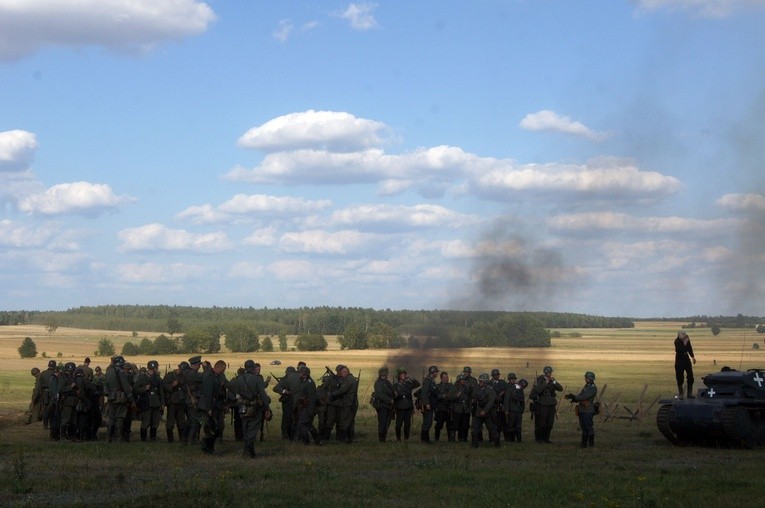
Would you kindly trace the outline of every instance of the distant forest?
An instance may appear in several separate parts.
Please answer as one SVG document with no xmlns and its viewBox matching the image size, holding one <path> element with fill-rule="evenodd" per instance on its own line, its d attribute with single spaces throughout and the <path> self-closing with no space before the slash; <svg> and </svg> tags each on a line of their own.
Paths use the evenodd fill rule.
<svg viewBox="0 0 765 508">
<path fill-rule="evenodd" d="M 346 340 L 341 342 L 344 348 L 353 349 L 373 347 L 373 337 L 383 335 L 391 337 L 383 342 L 389 347 L 423 347 L 550 346 L 550 328 L 634 328 L 633 320 L 621 317 L 607 317 L 568 313 L 435 310 L 378 310 L 366 308 L 320 307 L 288 309 L 166 306 L 130 305 L 107 305 L 103 306 L 73 308 L 65 311 L 0 311 L 0 325 L 27 324 L 38 324 L 54 329 L 60 327 L 113 330 L 162 332 L 171 335 L 196 335 L 200 329 L 209 335 L 211 328 L 224 335 L 232 326 L 245 327 L 260 335 L 276 336 L 293 335 L 342 335 Z M 401 337 L 402 341 L 395 340 L 392 336 Z"/>
</svg>

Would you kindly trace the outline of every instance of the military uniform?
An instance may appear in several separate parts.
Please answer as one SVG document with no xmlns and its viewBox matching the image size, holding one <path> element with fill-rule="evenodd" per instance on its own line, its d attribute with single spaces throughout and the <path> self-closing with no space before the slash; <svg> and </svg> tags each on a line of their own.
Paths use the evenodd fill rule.
<svg viewBox="0 0 765 508">
<path fill-rule="evenodd" d="M 553 370 L 548 366 L 544 368 L 544 375 L 538 376 L 536 380 L 535 384 L 530 393 L 530 397 L 534 402 L 535 434 L 535 440 L 539 443 L 550 443 L 550 436 L 554 423 L 556 415 L 557 398 L 555 392 L 563 390 L 562 386 L 551 376 Z"/>
<path fill-rule="evenodd" d="M 42 391 L 39 382 L 41 372 L 38 367 L 31 368 L 31 374 L 35 380 L 32 394 L 26 418 L 26 423 L 27 425 L 42 419 Z"/>
<path fill-rule="evenodd" d="M 495 446 L 500 447 L 499 435 L 496 428 L 494 414 L 496 411 L 495 403 L 496 399 L 496 393 L 490 383 L 488 374 L 481 374 L 479 378 L 479 384 L 475 396 L 475 402 L 476 410 L 473 418 L 471 431 L 472 445 L 474 448 L 478 448 L 479 438 L 484 424 L 489 432 L 489 436 Z"/>
<path fill-rule="evenodd" d="M 395 417 L 394 402 L 395 393 L 393 385 L 387 378 L 389 371 L 387 367 L 378 370 L 378 378 L 375 382 L 372 400 L 372 405 L 377 412 L 378 428 L 378 441 L 385 442 L 390 423 Z"/>
<path fill-rule="evenodd" d="M 454 385 L 442 378 L 441 382 L 435 385 L 435 389 L 436 397 L 434 419 L 435 423 L 434 432 L 434 437 L 435 441 L 439 441 L 441 432 L 444 426 L 446 426 L 448 441 L 455 441 L 454 428 L 451 416 L 450 405 L 451 407 L 450 393 Z"/>
<path fill-rule="evenodd" d="M 59 416 L 60 436 L 70 439 L 76 439 L 77 433 L 77 416 L 78 394 L 77 385 L 74 378 L 75 364 L 70 362 L 65 365 L 59 377 L 58 393 L 59 401 Z"/>
<path fill-rule="evenodd" d="M 48 426 L 50 434 L 50 439 L 58 441 L 60 438 L 60 413 L 61 401 L 59 397 L 59 391 L 61 371 L 58 367 L 54 367 L 53 371 L 48 377 L 48 392 L 49 396 L 48 413 Z"/>
<path fill-rule="evenodd" d="M 153 360 L 147 364 L 147 370 L 139 373 L 136 377 L 133 388 L 133 393 L 136 398 L 138 407 L 141 413 L 141 419 L 140 436 L 142 441 L 146 441 L 148 433 L 150 441 L 156 441 L 157 431 L 162 414 L 164 411 L 165 399 L 162 381 L 158 373 L 159 363 Z"/>
<path fill-rule="evenodd" d="M 467 442 L 470 422 L 471 401 L 470 394 L 470 386 L 466 384 L 465 377 L 463 374 L 459 374 L 449 393 L 448 398 L 450 402 L 450 406 L 453 428 L 456 432 L 457 438 L 460 442 Z"/>
<path fill-rule="evenodd" d="M 209 454 L 214 452 L 215 441 L 223 434 L 225 409 L 226 389 L 227 380 L 224 373 L 225 369 L 225 363 L 221 363 L 222 367 L 206 370 L 202 377 L 201 391 L 197 407 L 201 415 L 204 434 L 201 447 L 202 451 Z"/>
<path fill-rule="evenodd" d="M 694 377 L 692 363 L 695 363 L 695 357 L 690 340 L 685 331 L 680 331 L 675 339 L 674 344 L 676 356 L 674 365 L 678 390 L 678 398 L 683 398 L 683 384 L 685 375 L 687 383 L 687 398 L 694 398 L 693 391 Z"/>
<path fill-rule="evenodd" d="M 503 407 L 506 417 L 504 432 L 506 441 L 515 442 L 513 441 L 522 442 L 522 417 L 525 410 L 525 397 L 524 390 L 528 383 L 523 379 L 516 383 L 516 376 L 512 373 L 508 375 L 508 382 L 503 403 Z"/>
<path fill-rule="evenodd" d="M 238 408 L 242 421 L 242 434 L 244 446 L 244 456 L 255 458 L 255 444 L 260 427 L 266 412 L 270 411 L 269 407 L 270 399 L 266 393 L 264 383 L 260 376 L 255 374 L 255 363 L 248 359 L 245 363 L 245 372 L 237 378 L 237 400 L 239 404 Z"/>
<path fill-rule="evenodd" d="M 316 444 L 321 444 L 319 434 L 313 423 L 316 411 L 317 392 L 315 382 L 310 376 L 310 369 L 303 365 L 299 370 L 299 374 L 301 383 L 297 393 L 295 402 L 297 409 L 297 437 L 305 444 L 310 444 L 311 437 Z"/>
<path fill-rule="evenodd" d="M 280 379 L 272 390 L 279 395 L 279 401 L 281 405 L 282 412 L 281 427 L 281 435 L 283 440 L 292 440 L 294 436 L 293 429 L 293 402 L 294 392 L 291 390 L 296 390 L 299 385 L 299 376 L 294 367 L 290 366 L 285 369 L 285 375 Z M 295 376 L 297 376 L 298 383 L 295 383 Z"/>
<path fill-rule="evenodd" d="M 498 432 L 505 433 L 506 425 L 506 415 L 503 409 L 504 398 L 508 387 L 506 381 L 500 378 L 500 371 L 494 368 L 491 372 L 491 379 L 490 383 L 496 394 L 495 403 L 495 424 Z"/>
<path fill-rule="evenodd" d="M 40 373 L 41 374 L 37 377 L 35 389 L 40 395 L 42 408 L 41 411 L 41 415 L 44 429 L 48 429 L 49 426 L 52 398 L 49 390 L 50 386 L 50 379 L 54 374 L 56 366 L 56 361 L 51 359 L 48 363 L 48 368 Z"/>
<path fill-rule="evenodd" d="M 189 366 L 187 362 L 181 362 L 176 369 L 168 372 L 164 377 L 162 382 L 164 391 L 164 399 L 167 410 L 166 415 L 166 432 L 168 442 L 174 442 L 174 428 L 177 427 L 179 440 L 183 440 L 186 424 L 186 387 L 185 383 L 184 372 Z"/>
<path fill-rule="evenodd" d="M 184 381 L 186 388 L 186 406 L 187 422 L 182 442 L 182 444 L 195 443 L 199 437 L 199 433 L 201 428 L 203 415 L 198 406 L 202 391 L 202 384 L 203 374 L 199 371 L 201 367 L 201 357 L 197 356 L 189 359 L 189 368 L 184 371 Z"/>
<path fill-rule="evenodd" d="M 436 403 L 437 401 L 437 393 L 435 389 L 435 378 L 439 371 L 436 366 L 430 366 L 428 370 L 428 374 L 423 380 L 420 392 L 420 397 L 422 405 L 422 415 L 423 417 L 421 429 L 421 441 L 424 443 L 430 443 L 430 436 L 429 432 L 433 423 Z"/>
<path fill-rule="evenodd" d="M 331 426 L 329 422 L 329 415 L 330 411 L 333 407 L 329 399 L 329 393 L 334 388 L 335 382 L 335 376 L 329 373 L 325 373 L 322 377 L 322 381 L 317 388 L 317 410 L 318 424 L 317 429 L 322 440 L 329 439 L 331 432 Z M 335 421 L 334 416 L 332 421 Z M 332 409 L 334 415 L 334 410 Z"/>
<path fill-rule="evenodd" d="M 420 386 L 420 382 L 413 378 L 407 376 L 402 381 L 401 374 L 406 374 L 405 370 L 399 369 L 396 382 L 394 385 L 395 397 L 396 424 L 395 428 L 396 438 L 400 442 L 402 435 L 402 428 L 404 440 L 408 440 L 410 436 L 412 416 L 414 410 L 413 391 Z"/>
<path fill-rule="evenodd" d="M 105 385 L 107 393 L 107 399 L 109 419 L 109 424 L 107 432 L 107 439 L 111 442 L 117 435 L 121 436 L 123 440 L 129 439 L 129 435 L 124 432 L 125 426 L 125 422 L 128 417 L 129 410 L 128 406 L 133 400 L 131 388 L 127 373 L 123 370 L 124 362 L 124 358 L 120 356 L 113 358 L 112 363 L 107 369 L 105 379 Z"/>
<path fill-rule="evenodd" d="M 595 374 L 588 371 L 585 375 L 585 384 L 578 394 L 569 393 L 565 396 L 573 403 L 577 403 L 576 411 L 579 419 L 579 423 L 582 434 L 581 439 L 581 447 L 594 446 L 595 433 L 594 428 L 595 402 L 597 394 L 597 388 L 594 382 L 595 378 Z"/>
<path fill-rule="evenodd" d="M 349 370 L 344 366 L 339 364 L 336 370 L 339 380 L 339 386 L 330 392 L 330 399 L 332 403 L 337 409 L 337 440 L 349 443 L 353 441 L 353 425 L 358 404 L 357 398 L 358 384 L 357 379 L 348 371 L 344 376 L 341 372 Z"/>
</svg>

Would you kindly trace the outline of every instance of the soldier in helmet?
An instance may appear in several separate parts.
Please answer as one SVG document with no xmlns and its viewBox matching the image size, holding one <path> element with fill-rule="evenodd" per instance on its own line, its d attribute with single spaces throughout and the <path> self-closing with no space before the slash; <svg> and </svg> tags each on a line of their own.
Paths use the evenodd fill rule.
<svg viewBox="0 0 765 508">
<path fill-rule="evenodd" d="M 522 418 L 525 408 L 525 398 L 524 391 L 528 384 L 524 378 L 517 382 L 516 373 L 508 373 L 508 380 L 507 389 L 503 405 L 503 409 L 506 415 L 506 424 L 503 430 L 506 441 L 515 442 L 513 441 L 522 442 Z"/>
<path fill-rule="evenodd" d="M 177 368 L 171 371 L 167 372 L 162 381 L 164 394 L 164 401 L 167 409 L 166 420 L 166 429 L 167 441 L 170 443 L 174 442 L 174 428 L 177 427 L 178 437 L 182 441 L 186 425 L 186 388 L 184 376 L 184 371 L 190 367 L 187 361 L 181 361 Z"/>
<path fill-rule="evenodd" d="M 478 380 L 472 376 L 472 368 L 469 366 L 465 366 L 462 373 L 465 379 L 465 386 L 468 396 L 470 400 L 470 415 L 471 419 L 475 414 L 476 410 L 476 406 L 475 395 L 478 389 Z M 479 436 L 479 442 L 483 439 Z"/>
<path fill-rule="evenodd" d="M 313 424 L 316 410 L 316 401 L 317 399 L 315 381 L 311 378 L 311 372 L 309 367 L 302 365 L 299 369 L 299 377 L 301 384 L 296 396 L 297 418 L 297 436 L 304 444 L 309 445 L 312 437 L 317 446 L 322 444 L 317 430 Z"/>
<path fill-rule="evenodd" d="M 46 370 L 42 371 L 36 380 L 35 388 L 40 394 L 42 407 L 41 414 L 44 430 L 49 428 L 51 402 L 52 402 L 50 391 L 50 379 L 54 374 L 56 366 L 56 360 L 49 360 Z"/>
<path fill-rule="evenodd" d="M 678 334 L 674 342 L 676 356 L 675 357 L 675 369 L 678 392 L 677 398 L 683 399 L 683 392 L 684 374 L 687 382 L 687 398 L 694 398 L 693 389 L 694 378 L 692 364 L 697 363 L 689 337 L 685 331 L 681 330 Z"/>
<path fill-rule="evenodd" d="M 337 440 L 349 443 L 353 442 L 353 426 L 355 418 L 355 414 L 358 407 L 358 380 L 350 372 L 347 366 L 343 365 L 338 365 L 336 369 L 336 373 L 338 380 L 338 386 L 330 392 L 330 398 L 333 404 L 337 406 Z"/>
<path fill-rule="evenodd" d="M 151 441 L 156 441 L 157 435 L 157 430 L 161 417 L 164 412 L 165 399 L 164 395 L 164 391 L 159 373 L 159 365 L 156 360 L 152 360 L 147 363 L 147 369 L 139 373 L 136 377 L 133 388 L 134 395 L 137 399 L 137 403 L 141 413 L 141 422 L 140 433 L 141 441 L 147 441 L 147 435 Z"/>
<path fill-rule="evenodd" d="M 481 432 L 484 425 L 486 426 L 489 433 L 489 437 L 496 447 L 500 447 L 500 439 L 495 424 L 494 412 L 496 411 L 495 406 L 496 393 L 491 385 L 489 373 L 481 373 L 478 379 L 478 389 L 475 396 L 476 404 L 476 412 L 473 418 L 472 427 L 472 446 L 477 449 L 479 441 L 478 437 Z"/>
<path fill-rule="evenodd" d="M 372 405 L 375 409 L 377 413 L 378 427 L 378 440 L 383 443 L 386 439 L 391 420 L 396 416 L 393 407 L 395 392 L 392 383 L 388 380 L 389 370 L 387 366 L 378 369 L 378 377 L 374 385 L 374 391 L 372 401 Z"/>
<path fill-rule="evenodd" d="M 227 380 L 224 375 L 227 365 L 224 360 L 218 360 L 212 367 L 203 374 L 201 393 L 198 403 L 198 408 L 202 415 L 204 435 L 201 448 L 204 453 L 210 454 L 214 452 L 215 441 L 222 435 L 224 425 L 225 403 L 225 388 L 227 384 Z"/>
<path fill-rule="evenodd" d="M 437 399 L 435 405 L 434 420 L 435 424 L 434 429 L 434 437 L 435 441 L 439 441 L 441 432 L 444 426 L 446 426 L 447 438 L 450 442 L 454 440 L 454 433 L 453 422 L 450 413 L 451 402 L 449 395 L 452 390 L 453 385 L 449 380 L 449 374 L 446 372 L 440 372 L 440 382 L 434 386 L 437 394 Z"/>
<path fill-rule="evenodd" d="M 453 433 L 456 432 L 456 437 L 459 442 L 467 442 L 470 422 L 471 400 L 470 396 L 471 390 L 467 384 L 464 374 L 458 374 L 454 383 L 448 395 L 448 399 L 450 402 L 450 407 Z"/>
<path fill-rule="evenodd" d="M 507 389 L 507 384 L 505 380 L 501 378 L 499 369 L 494 368 L 491 372 L 491 377 L 490 384 L 496 393 L 495 406 L 495 424 L 498 432 L 504 432 L 506 425 L 506 415 L 503 409 L 504 400 Z"/>
<path fill-rule="evenodd" d="M 597 393 L 597 388 L 594 383 L 595 379 L 595 374 L 589 371 L 584 374 L 585 384 L 578 394 L 569 393 L 564 397 L 574 403 L 578 403 L 576 410 L 579 420 L 580 428 L 582 432 L 581 443 L 581 447 L 585 448 L 589 446 L 594 446 L 595 433 L 594 428 L 595 400 Z"/>
<path fill-rule="evenodd" d="M 34 421 L 41 421 L 41 416 L 42 396 L 40 387 L 38 382 L 41 372 L 39 368 L 33 367 L 31 370 L 31 374 L 35 380 L 31 399 L 27 413 L 25 424 L 30 424 Z"/>
<path fill-rule="evenodd" d="M 58 393 L 60 402 L 59 411 L 60 436 L 74 440 L 77 436 L 77 419 L 78 391 L 75 375 L 76 365 L 72 362 L 67 362 L 64 367 L 59 379 Z"/>
<path fill-rule="evenodd" d="M 133 402 L 132 390 L 127 373 L 124 369 L 125 363 L 123 356 L 115 356 L 107 370 L 105 378 L 105 386 L 107 393 L 107 399 L 109 419 L 109 425 L 107 431 L 107 439 L 110 443 L 116 436 L 120 436 L 125 441 L 129 440 L 129 434 L 124 433 L 125 422 L 128 417 L 128 405 Z"/>
<path fill-rule="evenodd" d="M 552 375 L 553 369 L 549 366 L 545 366 L 543 370 L 543 374 L 537 377 L 535 384 L 530 393 L 530 397 L 534 402 L 535 436 L 535 440 L 539 443 L 550 443 L 550 435 L 554 425 L 557 402 L 555 391 L 563 391 L 562 386 L 555 379 Z"/>
<path fill-rule="evenodd" d="M 186 412 L 187 418 L 185 430 L 182 440 L 183 445 L 197 442 L 202 424 L 203 413 L 199 406 L 199 400 L 202 394 L 202 385 L 203 373 L 201 372 L 202 364 L 201 356 L 195 356 L 188 359 L 189 367 L 183 371 L 186 390 Z"/>
<path fill-rule="evenodd" d="M 414 409 L 413 390 L 420 387 L 420 383 L 415 379 L 409 376 L 405 367 L 399 367 L 396 371 L 396 381 L 394 385 L 395 396 L 394 401 L 396 416 L 396 423 L 395 430 L 397 442 L 402 439 L 402 428 L 404 441 L 410 438 L 412 416 Z"/>
<path fill-rule="evenodd" d="M 288 366 L 285 371 L 285 375 L 279 380 L 272 390 L 279 395 L 279 400 L 282 409 L 281 432 L 281 436 L 283 440 L 292 440 L 294 436 L 293 433 L 293 413 L 292 409 L 293 393 L 292 389 L 295 385 L 294 379 L 299 379 L 299 374 L 293 366 Z"/>
<path fill-rule="evenodd" d="M 423 418 L 421 430 L 421 442 L 430 444 L 430 437 L 429 432 L 433 423 L 435 408 L 438 398 L 438 391 L 437 393 L 435 379 L 439 372 L 438 366 L 433 365 L 428 368 L 428 372 L 423 380 L 420 392 L 420 397 L 422 405 L 422 414 Z"/>
<path fill-rule="evenodd" d="M 250 359 L 244 362 L 244 373 L 237 377 L 237 385 L 236 389 L 239 412 L 242 420 L 242 435 L 244 446 L 244 457 L 255 458 L 255 444 L 262 421 L 270 410 L 270 397 L 266 394 L 264 382 L 256 372 L 256 363 Z"/>
</svg>

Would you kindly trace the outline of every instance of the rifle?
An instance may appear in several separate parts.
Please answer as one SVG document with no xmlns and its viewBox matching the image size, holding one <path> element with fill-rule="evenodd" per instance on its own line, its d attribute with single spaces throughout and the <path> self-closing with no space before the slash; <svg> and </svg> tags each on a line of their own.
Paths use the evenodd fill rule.
<svg viewBox="0 0 765 508">
<path fill-rule="evenodd" d="M 277 383 L 281 381 L 281 378 L 275 375 L 271 372 L 270 373 L 272 378 L 276 379 Z"/>
</svg>

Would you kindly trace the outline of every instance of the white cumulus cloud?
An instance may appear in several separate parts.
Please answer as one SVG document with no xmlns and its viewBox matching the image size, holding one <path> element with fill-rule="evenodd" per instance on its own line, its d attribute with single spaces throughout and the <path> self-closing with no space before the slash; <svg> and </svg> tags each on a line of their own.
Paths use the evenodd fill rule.
<svg viewBox="0 0 765 508">
<path fill-rule="evenodd" d="M 565 231 L 576 231 L 597 230 L 651 232 L 664 233 L 728 231 L 741 225 L 741 221 L 734 219 L 716 219 L 706 220 L 675 216 L 661 217 L 641 217 L 619 212 L 587 212 L 575 214 L 560 215 L 547 219 L 547 225 L 554 230 Z"/>
<path fill-rule="evenodd" d="M 408 205 L 369 204 L 349 207 L 333 212 L 330 219 L 331 223 L 337 225 L 389 225 L 397 228 L 404 227 L 429 228 L 458 228 L 477 224 L 481 221 L 480 217 L 472 215 L 462 214 L 439 205 L 428 204 Z"/>
<path fill-rule="evenodd" d="M 247 216 L 251 217 L 299 215 L 326 209 L 332 206 L 332 202 L 328 200 L 307 200 L 302 198 L 289 196 L 276 196 L 260 194 L 251 195 L 237 194 L 227 201 L 216 207 L 209 204 L 189 207 L 175 216 L 180 219 L 188 219 L 196 223 L 210 223 L 223 222 L 233 218 Z"/>
<path fill-rule="evenodd" d="M 134 201 L 132 197 L 116 196 L 110 186 L 106 184 L 98 184 L 86 182 L 74 182 L 55 185 L 41 193 L 30 195 L 20 200 L 18 206 L 22 212 L 39 215 L 52 215 L 71 214 L 88 215 L 97 214 L 109 209 Z"/>
<path fill-rule="evenodd" d="M 191 279 L 207 270 L 203 267 L 197 265 L 182 263 L 174 263 L 166 265 L 154 262 L 147 262 L 143 263 L 128 263 L 115 266 L 115 272 L 119 281 L 127 283 L 147 283 L 151 284 L 168 283 L 172 283 Z"/>
<path fill-rule="evenodd" d="M 310 230 L 298 232 L 289 232 L 282 235 L 279 241 L 280 248 L 283 252 L 296 253 L 341 254 L 346 254 L 350 251 L 358 249 L 377 239 L 377 235 L 350 230 L 331 232 L 323 230 Z"/>
<path fill-rule="evenodd" d="M 538 112 L 526 115 L 520 123 L 520 127 L 527 130 L 536 131 L 555 131 L 583 137 L 595 141 L 600 141 L 608 137 L 608 133 L 594 131 L 581 123 L 573 120 L 569 117 L 560 115 L 553 111 L 547 110 L 543 110 Z"/>
<path fill-rule="evenodd" d="M 191 0 L 0 0 L 0 60 L 15 60 L 29 55 L 46 46 L 61 46 L 74 47 L 99 46 L 115 49 L 129 49 L 148 50 L 160 43 L 169 40 L 176 40 L 204 32 L 209 24 L 215 20 L 215 14 L 206 3 Z"/>
<path fill-rule="evenodd" d="M 765 210 L 765 196 L 760 194 L 752 193 L 742 194 L 733 193 L 724 195 L 717 200 L 716 205 L 733 210 L 750 211 L 760 212 Z"/>
<path fill-rule="evenodd" d="M 26 170 L 29 166 L 32 160 L 34 153 L 38 147 L 38 143 L 35 134 L 27 131 L 17 129 L 8 131 L 0 132 L 0 172 L 17 172 Z"/>
<path fill-rule="evenodd" d="M 182 230 L 170 229 L 161 224 L 154 223 L 138 227 L 125 229 L 118 233 L 118 238 L 122 241 L 121 250 L 126 251 L 185 251 L 205 253 L 221 252 L 231 248 L 231 244 L 225 233 L 219 232 L 204 234 L 196 234 Z"/>
<path fill-rule="evenodd" d="M 384 123 L 356 117 L 346 112 L 307 110 L 309 111 L 292 113 L 275 118 L 261 125 L 250 129 L 239 138 L 238 143 L 241 147 L 258 149 L 266 151 L 295 150 L 304 148 L 344 152 L 379 146 L 390 141 L 389 129 Z"/>
</svg>

